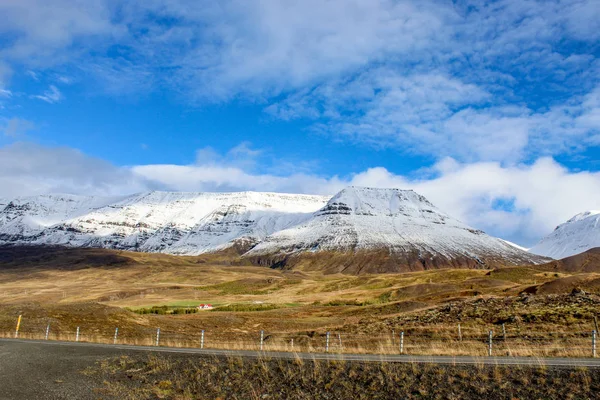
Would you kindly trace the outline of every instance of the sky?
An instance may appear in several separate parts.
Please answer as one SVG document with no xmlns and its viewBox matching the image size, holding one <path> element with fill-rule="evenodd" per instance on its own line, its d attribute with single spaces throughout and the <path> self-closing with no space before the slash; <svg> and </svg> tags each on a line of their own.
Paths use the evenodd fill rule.
<svg viewBox="0 0 600 400">
<path fill-rule="evenodd" d="M 332 195 L 349 185 L 414 189 L 444 211 L 479 229 L 529 247 L 565 220 L 584 210 L 600 209 L 600 3 L 596 0 L 436 0 L 194 0 L 0 0 L 0 200 L 55 192 L 88 195 L 119 195 L 151 190 L 192 191 L 265 191 Z"/>
</svg>

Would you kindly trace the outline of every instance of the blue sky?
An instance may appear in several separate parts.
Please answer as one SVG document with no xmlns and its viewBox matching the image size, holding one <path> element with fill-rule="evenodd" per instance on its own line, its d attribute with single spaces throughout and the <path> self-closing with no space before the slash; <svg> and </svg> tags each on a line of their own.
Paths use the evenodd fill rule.
<svg viewBox="0 0 600 400">
<path fill-rule="evenodd" d="M 309 0 L 137 1 L 0 0 L 0 199 L 53 192 L 101 195 L 117 195 L 146 190 L 224 191 L 253 190 L 331 194 L 349 184 L 415 189 L 450 214 L 492 234 L 529 246 L 575 213 L 600 207 L 600 8 L 597 1 L 576 0 L 552 1 L 511 0 L 479 1 Z"/>
</svg>

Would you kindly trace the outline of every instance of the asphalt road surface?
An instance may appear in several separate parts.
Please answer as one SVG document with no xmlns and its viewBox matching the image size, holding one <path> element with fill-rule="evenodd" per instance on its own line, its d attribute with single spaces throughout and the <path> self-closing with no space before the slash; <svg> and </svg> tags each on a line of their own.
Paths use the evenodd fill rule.
<svg viewBox="0 0 600 400">
<path fill-rule="evenodd" d="M 99 394 L 93 390 L 101 386 L 101 382 L 96 382 L 94 377 L 83 375 L 82 371 L 105 358 L 144 352 L 175 354 L 182 356 L 220 356 L 265 357 L 283 359 L 301 358 L 311 360 L 339 360 L 369 362 L 430 363 L 452 365 L 503 365 L 600 368 L 600 359 L 551 358 L 503 357 L 462 357 L 434 356 L 328 354 L 270 352 L 177 348 L 98 344 L 94 343 L 0 339 L 0 399 L 97 399 Z"/>
</svg>

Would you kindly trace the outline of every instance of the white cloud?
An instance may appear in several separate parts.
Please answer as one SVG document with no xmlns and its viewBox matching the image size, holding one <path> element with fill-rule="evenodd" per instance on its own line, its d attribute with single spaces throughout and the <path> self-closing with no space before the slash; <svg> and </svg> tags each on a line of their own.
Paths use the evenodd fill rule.
<svg viewBox="0 0 600 400">
<path fill-rule="evenodd" d="M 449 158 L 442 160 L 425 171 L 426 175 L 417 178 L 393 174 L 381 166 L 343 177 L 296 173 L 281 175 L 250 172 L 240 167 L 218 164 L 213 161 L 191 165 L 141 165 L 129 167 L 119 167 L 68 148 L 52 148 L 20 143 L 0 148 L 0 197 L 7 198 L 23 195 L 59 192 L 86 194 L 116 195 L 155 189 L 181 191 L 227 191 L 250 190 L 296 193 L 333 194 L 348 185 L 413 189 L 427 197 L 442 210 L 476 227 L 495 235 L 526 245 L 531 245 L 542 236 L 552 231 L 555 226 L 581 211 L 600 208 L 600 173 L 570 171 L 550 158 L 541 158 L 532 164 L 507 167 L 495 162 L 461 163 Z"/>
<path fill-rule="evenodd" d="M 0 129 L 7 137 L 15 138 L 25 134 L 29 131 L 35 128 L 35 124 L 33 122 L 23 119 L 15 117 L 4 121 L 4 123 L 0 125 Z M 0 117 L 0 123 L 2 120 Z"/>
<path fill-rule="evenodd" d="M 114 195 L 147 190 L 153 186 L 126 168 L 117 167 L 103 160 L 88 156 L 77 150 L 65 147 L 48 147 L 27 143 L 16 143 L 0 148 L 0 198 L 9 198 L 47 193 L 66 193 L 100 195 Z"/>
<path fill-rule="evenodd" d="M 111 10 L 109 6 L 111 2 L 102 0 L 71 1 L 67 0 L 5 0 L 0 3 L 0 14 L 3 22 L 0 26 L 0 34 L 6 38 L 6 43 L 0 51 L 0 58 L 19 64 L 23 64 L 33 67 L 45 68 L 71 62 L 77 58 L 82 46 L 90 46 L 98 43 L 92 40 L 97 37 L 104 37 L 114 34 L 118 28 L 111 23 L 111 14 L 116 10 Z"/>
<path fill-rule="evenodd" d="M 33 96 L 33 97 L 46 102 L 52 104 L 59 102 L 63 99 L 63 96 L 61 92 L 56 86 L 52 85 L 50 85 L 48 89 L 41 95 L 37 95 Z"/>
<path fill-rule="evenodd" d="M 236 167 L 248 169 L 251 169 L 256 166 L 259 156 L 263 153 L 262 150 L 253 149 L 250 142 L 245 141 L 230 149 L 226 154 L 222 155 L 214 149 L 210 147 L 203 148 L 196 151 L 196 163 L 199 165 L 215 165 Z"/>
<path fill-rule="evenodd" d="M 524 105 L 494 105 L 490 103 L 493 96 L 483 88 L 446 75 L 436 73 L 408 75 L 386 68 L 365 71 L 357 76 L 296 93 L 279 102 L 265 108 L 268 113 L 282 119 L 306 118 L 315 119 L 317 131 L 337 136 L 348 137 L 356 141 L 439 157 L 451 156 L 468 161 L 490 160 L 508 162 L 517 162 L 524 159 L 579 150 L 598 143 L 600 128 L 600 84 L 586 95 L 573 97 L 565 102 L 537 112 Z"/>
<path fill-rule="evenodd" d="M 0 3 L 0 15 L 5 16 L 0 33 L 8 39 L 0 54 L 0 81 L 4 81 L 2 69 L 66 67 L 78 82 L 95 76 L 96 86 L 108 94 L 136 94 L 164 88 L 193 102 L 222 102 L 240 98 L 265 105 L 267 111 L 280 118 L 322 118 L 314 128 L 379 146 L 390 145 L 439 157 L 450 156 L 466 161 L 493 160 L 512 162 L 548 154 L 553 155 L 598 142 L 598 105 L 584 112 L 586 92 L 591 96 L 600 85 L 600 64 L 594 46 L 600 34 L 597 0 L 512 0 L 451 2 L 430 0 L 288 0 L 284 1 L 238 0 L 208 1 L 161 0 L 127 1 L 8 0 Z M 53 89 L 36 97 L 49 102 L 60 101 L 60 92 Z M 536 99 L 537 91 L 544 91 L 544 99 Z"/>
</svg>

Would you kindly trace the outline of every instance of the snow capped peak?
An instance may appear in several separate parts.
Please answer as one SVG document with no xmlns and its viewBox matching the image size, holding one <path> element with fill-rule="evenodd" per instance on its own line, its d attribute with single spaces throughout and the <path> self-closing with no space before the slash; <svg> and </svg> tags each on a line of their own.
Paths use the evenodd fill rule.
<svg viewBox="0 0 600 400">
<path fill-rule="evenodd" d="M 329 201 L 328 205 L 333 209 L 337 205 L 343 204 L 347 207 L 349 212 L 356 214 L 373 215 L 395 215 L 401 213 L 405 213 L 416 212 L 425 210 L 438 212 L 433 205 L 424 197 L 411 190 L 369 188 L 365 187 L 355 187 L 353 186 L 345 189 L 338 193 Z"/>
<path fill-rule="evenodd" d="M 537 244 L 530 249 L 530 252 L 544 256 L 560 259 L 581 253 L 595 247 L 600 247 L 600 211 L 586 211 L 576 215 L 564 223 L 558 226 L 552 233 L 545 237 Z"/>
<path fill-rule="evenodd" d="M 65 245 L 75 247 L 96 247 L 190 255 L 220 250 L 234 246 L 239 251 L 249 250 L 247 256 L 266 254 L 291 254 L 305 252 L 334 251 L 346 252 L 375 250 L 407 255 L 429 266 L 434 258 L 453 261 L 449 265 L 483 265 L 486 259 L 500 259 L 508 263 L 529 262 L 529 256 L 515 247 L 470 227 L 440 211 L 424 197 L 411 190 L 348 187 L 332 197 L 257 192 L 209 193 L 151 191 L 123 197 L 94 197 L 63 195 L 47 195 L 16 199 L 0 209 L 0 243 Z"/>
<path fill-rule="evenodd" d="M 337 194 L 307 222 L 273 234 L 248 252 L 248 256 L 261 258 L 272 256 L 279 258 L 307 252 L 333 251 L 344 252 L 376 251 L 383 250 L 399 256 L 403 263 L 409 258 L 417 258 L 424 265 L 430 265 L 433 259 L 453 260 L 460 258 L 482 263 L 484 259 L 503 259 L 508 263 L 527 262 L 532 259 L 527 253 L 499 239 L 491 237 L 480 231 L 470 227 L 440 211 L 424 197 L 411 190 L 385 189 L 351 187 L 343 190 Z"/>
<path fill-rule="evenodd" d="M 577 214 L 566 222 L 566 223 L 570 223 L 579 221 L 591 216 L 600 214 L 600 211 L 596 210 L 590 210 Z"/>
</svg>

